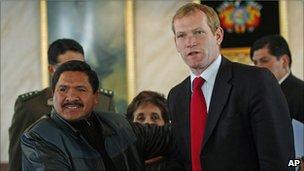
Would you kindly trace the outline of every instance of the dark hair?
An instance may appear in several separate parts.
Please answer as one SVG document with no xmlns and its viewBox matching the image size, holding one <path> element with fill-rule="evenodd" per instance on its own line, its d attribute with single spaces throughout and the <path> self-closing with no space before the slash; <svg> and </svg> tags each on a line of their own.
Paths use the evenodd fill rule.
<svg viewBox="0 0 304 171">
<path fill-rule="evenodd" d="M 127 109 L 127 113 L 126 116 L 129 120 L 133 121 L 134 117 L 134 113 L 141 104 L 148 103 L 148 102 L 153 104 L 159 108 L 161 112 L 162 118 L 163 118 L 165 123 L 168 123 L 169 121 L 167 104 L 164 95 L 161 94 L 153 91 L 142 91 L 135 97 L 129 105 Z"/>
<path fill-rule="evenodd" d="M 59 66 L 58 67 L 54 73 L 52 79 L 52 89 L 54 93 L 55 87 L 59 79 L 61 74 L 66 71 L 79 71 L 84 73 L 88 76 L 89 82 L 93 90 L 93 93 L 97 93 L 95 92 L 97 91 L 99 86 L 99 82 L 98 77 L 95 71 L 91 69 L 91 67 L 85 62 L 76 60 L 72 60 L 62 64 Z"/>
<path fill-rule="evenodd" d="M 284 55 L 287 55 L 289 58 L 289 67 L 291 67 L 292 59 L 290 50 L 288 44 L 284 38 L 282 36 L 278 35 L 268 35 L 270 36 L 265 36 L 255 41 L 252 46 L 250 52 L 250 57 L 252 61 L 254 51 L 264 48 L 267 48 L 269 51 L 269 53 L 277 58 L 277 60 L 281 58 L 283 54 Z"/>
<path fill-rule="evenodd" d="M 56 65 L 58 62 L 58 56 L 67 52 L 68 51 L 72 51 L 80 53 L 83 55 L 84 55 L 83 47 L 76 41 L 72 39 L 59 39 L 50 44 L 48 51 L 48 61 L 49 65 Z"/>
</svg>

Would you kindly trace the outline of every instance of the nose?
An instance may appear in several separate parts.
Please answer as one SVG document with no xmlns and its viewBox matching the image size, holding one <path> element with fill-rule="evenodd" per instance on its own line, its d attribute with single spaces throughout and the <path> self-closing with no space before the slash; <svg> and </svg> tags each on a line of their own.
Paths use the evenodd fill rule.
<svg viewBox="0 0 304 171">
<path fill-rule="evenodd" d="M 191 48 L 197 45 L 197 41 L 195 36 L 191 35 L 190 35 L 186 37 L 188 38 L 187 39 L 186 42 L 187 40 L 186 44 L 188 48 Z"/>
<path fill-rule="evenodd" d="M 155 122 L 154 122 L 150 119 L 146 119 L 144 122 L 144 124 L 155 124 Z"/>
<path fill-rule="evenodd" d="M 255 66 L 256 64 L 256 66 L 261 68 L 265 68 L 265 66 L 260 62 L 256 62 Z"/>
<path fill-rule="evenodd" d="M 76 92 L 72 90 L 70 90 L 67 92 L 66 101 L 72 101 L 79 100 L 79 98 Z"/>
</svg>

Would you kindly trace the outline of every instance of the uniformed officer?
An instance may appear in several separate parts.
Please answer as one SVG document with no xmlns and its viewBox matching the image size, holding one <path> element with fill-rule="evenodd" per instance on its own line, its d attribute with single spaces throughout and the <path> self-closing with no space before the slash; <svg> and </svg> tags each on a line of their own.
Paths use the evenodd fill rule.
<svg viewBox="0 0 304 171">
<path fill-rule="evenodd" d="M 52 106 L 52 91 L 50 87 L 49 87 L 39 91 L 35 91 L 19 95 L 15 103 L 14 113 L 11 126 L 9 129 L 9 136 L 10 140 L 9 151 L 9 170 L 22 170 L 21 156 L 20 137 L 26 128 L 36 121 L 42 116 L 47 113 L 51 112 Z M 67 61 L 73 60 L 77 60 L 84 61 L 84 52 L 82 47 L 79 43 L 74 40 L 70 39 L 58 39 L 51 44 L 48 50 L 48 62 L 49 64 L 48 69 L 51 75 L 52 75 L 58 66 L 59 65 Z M 113 91 L 104 89 L 99 89 L 99 102 L 95 110 L 98 111 L 115 111 L 113 96 Z"/>
</svg>

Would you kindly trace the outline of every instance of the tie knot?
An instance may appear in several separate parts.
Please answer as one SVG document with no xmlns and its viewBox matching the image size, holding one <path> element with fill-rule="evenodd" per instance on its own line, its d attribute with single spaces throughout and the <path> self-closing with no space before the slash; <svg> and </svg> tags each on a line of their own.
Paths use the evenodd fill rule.
<svg viewBox="0 0 304 171">
<path fill-rule="evenodd" d="M 205 81 L 202 77 L 196 77 L 193 82 L 193 89 L 196 90 L 201 90 L 201 88 Z"/>
</svg>

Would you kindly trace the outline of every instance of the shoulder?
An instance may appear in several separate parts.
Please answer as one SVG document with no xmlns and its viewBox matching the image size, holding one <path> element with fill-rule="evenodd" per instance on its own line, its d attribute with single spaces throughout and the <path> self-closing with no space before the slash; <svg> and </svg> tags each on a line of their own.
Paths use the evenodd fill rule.
<svg viewBox="0 0 304 171">
<path fill-rule="evenodd" d="M 39 139 L 45 142 L 49 142 L 48 143 L 60 146 L 60 145 L 62 142 L 62 138 L 66 137 L 66 132 L 61 128 L 63 127 L 58 126 L 49 115 L 45 115 L 42 117 L 27 128 L 24 132 L 22 136 L 22 137 L 23 140 L 27 139 L 31 141 L 32 140 L 36 141 Z"/>
<path fill-rule="evenodd" d="M 40 90 L 38 91 L 39 90 L 29 92 L 19 95 L 16 101 L 17 104 L 17 102 L 21 103 L 30 102 L 34 102 L 34 101 L 38 103 L 42 103 L 40 102 L 43 101 L 43 100 L 48 98 L 51 97 L 51 91 L 49 87 L 42 90 Z"/>
<path fill-rule="evenodd" d="M 247 73 L 258 74 L 260 72 L 264 72 L 263 70 L 267 71 L 266 70 L 266 69 L 250 65 L 238 63 L 239 62 L 231 62 L 233 71 L 236 73 L 242 74 L 240 73 L 249 74 Z"/>
<path fill-rule="evenodd" d="M 176 85 L 170 90 L 169 95 L 171 95 L 179 92 L 186 89 L 189 84 L 190 86 L 190 76 L 186 77 L 183 81 Z"/>
<path fill-rule="evenodd" d="M 52 119 L 48 116 L 50 115 L 45 115 L 36 121 L 26 129 L 24 133 L 29 134 L 34 133 L 32 132 L 40 133 L 38 134 L 46 132 L 45 130 L 49 130 L 52 126 L 53 127 L 51 120 Z"/>
<path fill-rule="evenodd" d="M 246 81 L 253 81 L 257 82 L 257 80 L 269 80 L 269 79 L 275 82 L 276 82 L 276 80 L 272 73 L 267 69 L 249 65 L 239 63 L 235 62 L 231 62 L 233 76 L 234 78 L 243 82 Z M 251 83 L 252 85 L 252 82 Z"/>
<path fill-rule="evenodd" d="M 103 88 L 102 88 L 98 89 L 98 91 L 99 95 L 104 96 L 106 96 L 112 98 L 114 95 L 114 91 L 105 89 Z"/>
<path fill-rule="evenodd" d="M 35 90 L 37 91 L 33 91 L 22 94 L 18 96 L 17 100 L 23 102 L 30 100 L 34 98 L 36 98 L 42 94 L 42 91 L 41 91 Z"/>
<path fill-rule="evenodd" d="M 23 114 L 26 110 L 27 112 L 28 113 L 41 114 L 41 113 L 45 114 L 50 110 L 50 106 L 47 105 L 47 99 L 51 97 L 50 89 L 48 88 L 38 91 L 37 90 L 19 95 L 15 102 L 14 111 L 18 113 L 18 112 L 22 112 Z M 43 115 L 38 115 L 41 116 Z"/>
<path fill-rule="evenodd" d="M 110 126 L 112 128 L 116 131 L 126 134 L 126 135 L 123 136 L 133 136 L 133 134 L 131 124 L 126 118 L 127 117 L 123 114 L 114 113 L 110 112 L 94 112 L 101 121 L 103 123 Z"/>
<path fill-rule="evenodd" d="M 126 129 L 130 129 L 130 122 L 127 120 L 125 115 L 123 114 L 116 113 L 112 112 L 95 112 L 95 113 L 97 116 L 102 122 L 103 123 L 107 123 L 105 124 L 109 125 L 116 130 L 121 130 L 119 131 Z"/>
<path fill-rule="evenodd" d="M 300 78 L 295 77 L 294 75 L 290 74 L 280 85 L 284 93 L 287 97 L 288 100 L 293 99 L 303 99 L 304 91 L 304 81 L 299 79 Z"/>
<path fill-rule="evenodd" d="M 295 86 L 300 87 L 302 87 L 303 89 L 304 85 L 304 81 L 296 77 L 291 73 L 290 74 L 287 78 L 286 81 L 286 83 L 288 83 Z"/>
<path fill-rule="evenodd" d="M 95 112 L 96 115 L 100 118 L 108 123 L 122 123 L 127 121 L 126 117 L 125 115 L 112 112 Z"/>
</svg>

